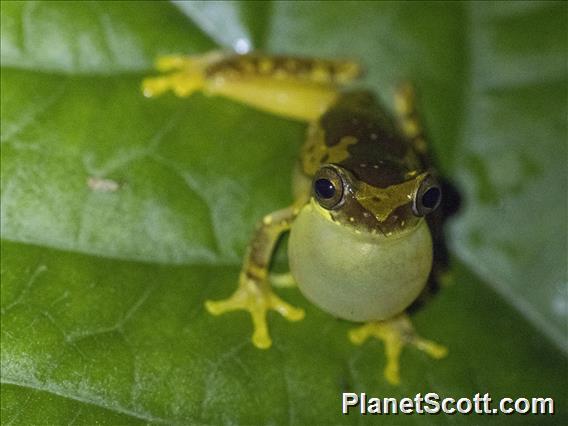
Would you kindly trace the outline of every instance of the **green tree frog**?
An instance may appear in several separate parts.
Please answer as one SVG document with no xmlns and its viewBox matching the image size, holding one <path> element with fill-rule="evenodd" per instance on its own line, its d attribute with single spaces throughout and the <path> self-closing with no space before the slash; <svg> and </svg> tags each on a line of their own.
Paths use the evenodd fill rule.
<svg viewBox="0 0 568 426">
<path fill-rule="evenodd" d="M 405 311 L 424 289 L 432 266 L 432 237 L 424 217 L 439 206 L 442 190 L 429 168 L 426 143 L 416 109 L 413 88 L 408 84 L 400 86 L 395 94 L 396 118 L 392 118 L 369 91 L 343 91 L 343 86 L 360 75 L 360 67 L 356 62 L 255 54 L 210 53 L 194 56 L 171 55 L 159 58 L 156 67 L 165 74 L 143 80 L 143 92 L 149 98 L 171 89 L 178 96 L 188 96 L 196 91 L 227 97 L 268 112 L 308 123 L 307 137 L 294 172 L 293 189 L 295 201 L 291 206 L 267 215 L 260 221 L 246 252 L 236 291 L 226 300 L 205 302 L 206 309 L 214 316 L 235 310 L 246 310 L 251 314 L 254 328 L 252 343 L 263 350 L 271 346 L 266 317 L 269 310 L 274 310 L 292 322 L 304 318 L 304 311 L 285 302 L 271 290 L 269 267 L 275 244 L 283 232 L 290 231 L 289 262 L 291 275 L 305 297 L 318 307 L 336 317 L 363 324 L 349 332 L 349 340 L 359 345 L 372 336 L 384 341 L 387 361 L 384 373 L 389 383 L 400 383 L 399 358 L 403 345 L 410 344 L 436 358 L 445 357 L 447 348 L 417 336 Z"/>
</svg>

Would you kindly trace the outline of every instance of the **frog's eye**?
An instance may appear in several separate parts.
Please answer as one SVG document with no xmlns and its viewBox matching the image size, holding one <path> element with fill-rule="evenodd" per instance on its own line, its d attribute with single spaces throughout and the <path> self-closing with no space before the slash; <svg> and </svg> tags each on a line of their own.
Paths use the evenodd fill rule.
<svg viewBox="0 0 568 426">
<path fill-rule="evenodd" d="M 332 167 L 322 167 L 316 174 L 313 181 L 313 194 L 321 206 L 327 209 L 332 209 L 338 207 L 343 199 L 344 187 L 342 178 L 336 170 Z"/>
<path fill-rule="evenodd" d="M 437 182 L 432 176 L 427 176 L 421 183 L 414 196 L 412 207 L 413 213 L 417 216 L 424 216 L 435 210 L 440 205 L 442 193 L 440 185 Z"/>
</svg>

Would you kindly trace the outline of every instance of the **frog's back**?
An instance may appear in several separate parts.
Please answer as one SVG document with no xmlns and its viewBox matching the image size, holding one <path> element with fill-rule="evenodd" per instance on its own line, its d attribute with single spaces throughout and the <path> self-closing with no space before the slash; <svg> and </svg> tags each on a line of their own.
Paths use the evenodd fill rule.
<svg viewBox="0 0 568 426">
<path fill-rule="evenodd" d="M 422 171 L 423 167 L 411 145 L 402 135 L 393 119 L 370 92 L 359 91 L 342 93 L 336 103 L 315 122 L 311 124 L 301 158 L 302 172 L 312 177 L 322 164 L 334 163 L 350 171 L 360 180 L 377 187 L 385 187 L 402 182 Z"/>
</svg>

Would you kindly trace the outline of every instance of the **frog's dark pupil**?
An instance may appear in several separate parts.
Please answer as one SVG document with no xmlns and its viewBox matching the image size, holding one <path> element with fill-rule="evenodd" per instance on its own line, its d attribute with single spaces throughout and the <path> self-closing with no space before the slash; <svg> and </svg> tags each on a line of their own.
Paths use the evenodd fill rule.
<svg viewBox="0 0 568 426">
<path fill-rule="evenodd" d="M 422 204 L 425 208 L 432 209 L 438 204 L 440 197 L 441 193 L 440 189 L 436 187 L 431 187 L 433 188 L 430 188 L 423 194 L 422 199 Z"/>
<path fill-rule="evenodd" d="M 315 185 L 315 190 L 317 195 L 321 198 L 328 199 L 332 198 L 335 194 L 336 190 L 334 186 L 330 180 L 323 178 L 316 180 Z"/>
</svg>

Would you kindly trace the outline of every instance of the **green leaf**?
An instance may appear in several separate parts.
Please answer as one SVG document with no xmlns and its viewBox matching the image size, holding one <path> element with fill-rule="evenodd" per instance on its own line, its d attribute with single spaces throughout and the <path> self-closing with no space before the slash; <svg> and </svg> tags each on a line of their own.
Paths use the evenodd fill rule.
<svg viewBox="0 0 568 426">
<path fill-rule="evenodd" d="M 1 314 L 2 421 L 8 424 L 225 424 L 351 424 L 377 421 L 373 416 L 341 415 L 341 391 L 360 392 L 383 397 L 412 397 L 421 391 L 457 398 L 489 393 L 493 397 L 553 397 L 555 416 L 483 416 L 497 424 L 567 423 L 567 308 L 566 96 L 567 6 L 563 3 L 457 3 L 283 2 L 265 3 L 63 2 L 1 2 L 2 277 Z M 362 60 L 368 72 L 361 85 L 375 91 L 389 105 L 394 84 L 407 78 L 420 89 L 423 113 L 441 170 L 461 191 L 464 205 L 448 227 L 453 283 L 412 317 L 420 334 L 449 346 L 450 356 L 437 362 L 410 348 L 402 353 L 402 385 L 396 388 L 385 383 L 383 345 L 377 341 L 354 348 L 345 337 L 353 324 L 335 320 L 309 303 L 296 289 L 277 290 L 284 299 L 307 310 L 306 320 L 291 324 L 275 314 L 268 317 L 274 346 L 265 352 L 252 347 L 250 318 L 242 312 L 212 318 L 203 308 L 204 300 L 225 298 L 234 290 L 244 248 L 258 218 L 291 202 L 290 175 L 306 126 L 274 117 L 223 99 L 202 96 L 143 98 L 139 86 L 159 54 L 205 52 L 216 47 L 243 48 L 247 45 L 267 51 L 330 57 L 350 56 Z M 428 423 L 478 423 L 478 416 L 427 416 Z M 401 415 L 380 420 L 409 425 L 422 419 Z M 285 248 L 279 248 L 280 263 L 285 264 Z"/>
</svg>

